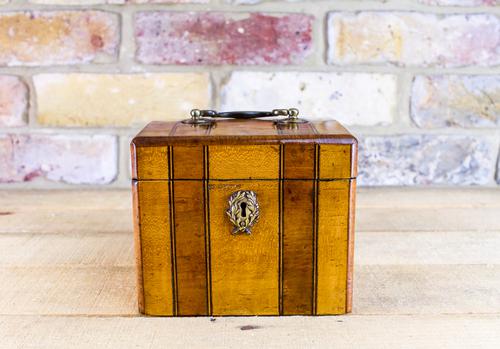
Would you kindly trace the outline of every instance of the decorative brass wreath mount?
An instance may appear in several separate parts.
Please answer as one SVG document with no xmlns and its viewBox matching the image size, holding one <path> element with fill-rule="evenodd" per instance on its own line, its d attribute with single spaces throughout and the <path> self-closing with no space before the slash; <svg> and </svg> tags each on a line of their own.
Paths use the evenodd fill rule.
<svg viewBox="0 0 500 349">
<path fill-rule="evenodd" d="M 230 196 L 228 201 L 229 207 L 226 212 L 231 222 L 234 226 L 232 233 L 237 234 L 243 233 L 247 234 L 251 234 L 251 227 L 257 222 L 260 213 L 256 193 L 252 191 L 243 190 L 235 192 Z"/>
</svg>

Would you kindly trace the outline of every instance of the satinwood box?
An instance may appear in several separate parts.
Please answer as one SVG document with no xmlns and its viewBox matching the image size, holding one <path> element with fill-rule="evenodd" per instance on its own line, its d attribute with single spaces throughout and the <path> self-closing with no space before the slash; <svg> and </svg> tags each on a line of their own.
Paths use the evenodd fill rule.
<svg viewBox="0 0 500 349">
<path fill-rule="evenodd" d="M 216 120 L 201 125 L 176 122 L 152 122 L 133 139 L 131 146 L 133 173 L 132 183 L 134 203 L 135 237 L 138 275 L 139 311 L 144 314 L 162 316 L 288 315 L 318 315 L 350 313 L 352 300 L 354 217 L 357 157 L 357 140 L 336 121 L 323 121 L 277 125 L 273 120 Z"/>
</svg>

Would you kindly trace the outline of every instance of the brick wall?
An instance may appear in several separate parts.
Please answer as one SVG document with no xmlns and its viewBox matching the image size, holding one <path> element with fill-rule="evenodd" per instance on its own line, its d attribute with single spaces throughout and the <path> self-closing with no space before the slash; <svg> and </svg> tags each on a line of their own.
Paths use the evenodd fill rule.
<svg viewBox="0 0 500 349">
<path fill-rule="evenodd" d="M 190 108 L 243 109 L 271 109 L 277 107 L 299 107 L 303 116 L 313 119 L 337 118 L 360 137 L 360 184 L 365 185 L 472 185 L 495 186 L 500 184 L 499 150 L 500 142 L 500 0 L 392 0 L 375 1 L 333 0 L 329 1 L 187 0 L 0 0 L 0 187 L 64 187 L 70 185 L 128 186 L 130 178 L 128 144 L 132 136 L 149 120 L 176 120 L 187 117 Z"/>
</svg>

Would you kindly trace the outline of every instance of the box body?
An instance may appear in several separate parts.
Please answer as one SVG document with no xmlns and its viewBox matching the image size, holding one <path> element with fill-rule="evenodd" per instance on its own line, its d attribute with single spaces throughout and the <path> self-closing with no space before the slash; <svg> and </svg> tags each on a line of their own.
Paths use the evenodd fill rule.
<svg viewBox="0 0 500 349">
<path fill-rule="evenodd" d="M 356 183 L 357 140 L 335 121 L 312 122 L 294 127 L 287 126 L 277 127 L 272 121 L 250 120 L 224 120 L 210 126 L 195 126 L 178 123 L 152 122 L 132 140 L 133 187 L 136 253 L 138 270 L 139 309 L 142 314 L 164 316 L 286 315 L 322 315 L 347 313 L 351 310 L 355 187 Z M 256 213 L 259 217 L 247 231 L 233 232 L 237 228 L 231 220 L 232 206 L 243 220 Z M 252 201 L 247 201 L 247 209 L 229 202 L 232 195 L 243 191 L 253 193 L 258 209 L 251 212 Z"/>
</svg>

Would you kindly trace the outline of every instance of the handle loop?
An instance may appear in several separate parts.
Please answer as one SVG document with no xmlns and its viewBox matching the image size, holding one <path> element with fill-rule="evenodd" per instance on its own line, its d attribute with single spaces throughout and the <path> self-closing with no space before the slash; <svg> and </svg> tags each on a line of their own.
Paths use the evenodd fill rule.
<svg viewBox="0 0 500 349">
<path fill-rule="evenodd" d="M 271 111 L 242 111 L 220 112 L 213 110 L 205 110 L 193 109 L 190 113 L 192 118 L 183 120 L 182 123 L 196 125 L 209 125 L 215 122 L 211 119 L 222 118 L 248 119 L 283 116 L 288 117 L 285 119 L 276 120 L 275 123 L 279 125 L 307 123 L 308 121 L 298 117 L 299 111 L 295 108 L 290 108 L 288 109 L 275 109 Z"/>
</svg>

